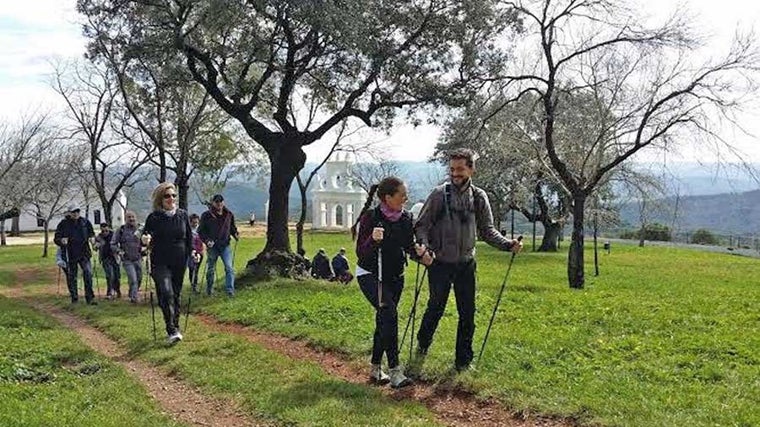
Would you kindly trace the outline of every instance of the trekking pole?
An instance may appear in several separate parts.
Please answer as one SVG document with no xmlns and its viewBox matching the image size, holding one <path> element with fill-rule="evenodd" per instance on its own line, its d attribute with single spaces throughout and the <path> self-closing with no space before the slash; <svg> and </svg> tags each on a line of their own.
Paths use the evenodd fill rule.
<svg viewBox="0 0 760 427">
<path fill-rule="evenodd" d="M 101 295 L 100 290 L 98 276 L 97 271 L 97 267 L 92 264 L 94 263 L 90 262 L 92 270 L 92 274 L 94 275 L 98 299 L 101 299 Z M 87 240 L 87 244 L 92 255 L 93 251 L 92 245 L 89 240 Z M 101 259 L 101 263 L 102 265 L 102 261 Z"/>
<path fill-rule="evenodd" d="M 93 265 L 93 271 L 95 279 L 96 287 L 97 291 L 97 295 L 100 300 L 101 297 L 99 283 L 97 271 L 97 267 L 94 267 Z"/>
<path fill-rule="evenodd" d="M 60 296 L 60 292 L 61 272 L 61 267 L 59 266 L 57 273 L 57 295 Z"/>
<path fill-rule="evenodd" d="M 154 342 L 158 341 L 157 340 L 156 326 L 155 317 L 155 309 L 154 304 L 153 293 L 151 290 L 150 295 L 151 316 L 152 320 L 152 329 Z"/>
<path fill-rule="evenodd" d="M 188 296 L 188 300 L 186 310 L 186 316 L 185 320 L 184 329 L 183 329 L 187 334 L 187 329 L 188 321 L 191 305 L 191 296 L 190 293 Z"/>
<path fill-rule="evenodd" d="M 409 348 L 410 356 L 410 361 L 413 356 L 414 344 L 414 332 L 416 325 L 416 312 L 417 304 L 421 289 L 425 279 L 426 274 L 428 271 L 428 267 L 425 267 L 419 286 L 416 292 L 413 309 L 410 316 L 411 318 L 411 329 L 412 333 L 410 335 L 410 350 Z"/>
<path fill-rule="evenodd" d="M 494 307 L 484 339 L 478 357 L 477 362 L 480 363 L 490 332 L 498 308 L 513 264 L 516 254 L 516 252 L 512 252 L 509 264 L 499 292 L 496 303 Z M 518 243 L 522 241 L 523 236 L 521 234 L 517 239 Z"/>
<path fill-rule="evenodd" d="M 419 273 L 420 269 L 420 263 L 417 263 L 417 269 L 415 283 L 415 288 L 413 300 L 413 304 L 408 318 L 399 349 L 400 354 L 402 350 L 411 324 L 412 326 L 412 337 L 410 340 L 411 346 L 413 343 L 413 334 L 414 328 L 412 320 L 416 314 L 416 308 L 422 285 L 424 282 L 427 271 L 427 267 L 424 268 L 421 281 Z M 410 347 L 410 358 L 412 351 Z"/>
<path fill-rule="evenodd" d="M 383 308 L 382 295 L 383 280 L 382 265 L 382 248 L 378 246 L 378 287 L 377 285 L 378 291 L 378 308 Z"/>
<path fill-rule="evenodd" d="M 237 252 L 237 248 L 239 240 L 235 238 L 235 242 L 232 253 L 232 265 L 233 271 L 234 273 L 235 257 L 235 256 Z"/>
</svg>

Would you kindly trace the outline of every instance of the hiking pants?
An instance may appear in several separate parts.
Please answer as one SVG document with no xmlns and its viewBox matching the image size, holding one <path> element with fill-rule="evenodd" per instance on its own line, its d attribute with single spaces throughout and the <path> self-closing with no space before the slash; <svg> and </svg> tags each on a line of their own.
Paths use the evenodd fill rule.
<svg viewBox="0 0 760 427">
<path fill-rule="evenodd" d="M 88 303 L 94 299 L 94 296 L 92 280 L 92 265 L 89 258 L 82 258 L 68 263 L 68 273 L 67 282 L 72 302 L 78 301 L 78 289 L 77 282 L 78 268 L 82 267 L 82 272 L 85 291 L 85 298 Z"/>
<path fill-rule="evenodd" d="M 162 311 L 166 327 L 166 331 L 169 336 L 179 330 L 180 308 L 180 299 L 186 265 L 182 264 L 177 266 L 157 265 L 152 265 L 152 276 L 156 286 L 156 290 L 158 299 L 158 303 Z"/>
<path fill-rule="evenodd" d="M 384 279 L 382 289 L 382 308 L 378 304 L 378 284 L 377 277 L 373 274 L 364 274 L 357 278 L 361 290 L 366 298 L 376 310 L 372 357 L 371 364 L 381 364 L 383 353 L 387 357 L 389 369 L 398 366 L 398 317 L 397 308 L 404 284 L 404 276 L 388 279 Z"/>
<path fill-rule="evenodd" d="M 431 344 L 435 332 L 446 306 L 452 284 L 453 282 L 454 291 L 459 319 L 457 330 L 455 363 L 458 368 L 468 365 L 473 359 L 472 343 L 475 327 L 474 323 L 475 309 L 475 279 L 476 261 L 472 259 L 467 261 L 456 263 L 446 263 L 435 261 L 429 268 L 429 291 L 430 295 L 417 337 L 420 350 L 425 352 Z"/>
</svg>

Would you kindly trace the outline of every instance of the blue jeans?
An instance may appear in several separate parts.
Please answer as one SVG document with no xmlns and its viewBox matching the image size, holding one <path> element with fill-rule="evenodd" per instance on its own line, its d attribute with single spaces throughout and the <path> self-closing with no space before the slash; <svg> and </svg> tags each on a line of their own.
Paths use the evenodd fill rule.
<svg viewBox="0 0 760 427">
<path fill-rule="evenodd" d="M 140 260 L 134 261 L 123 260 L 123 266 L 128 279 L 129 287 L 129 297 L 131 301 L 137 301 L 140 284 L 142 280 L 142 268 Z"/>
<path fill-rule="evenodd" d="M 106 282 L 107 288 L 107 296 L 117 295 L 119 296 L 121 295 L 119 283 L 120 278 L 119 269 L 119 265 L 114 259 L 110 259 L 102 259 L 101 262 L 105 275 Z"/>
<path fill-rule="evenodd" d="M 217 258 L 221 257 L 225 270 L 225 289 L 227 293 L 231 295 L 234 294 L 234 281 L 235 275 L 232 263 L 232 250 L 229 244 L 228 246 L 220 247 L 216 245 L 208 249 L 207 269 L 206 276 L 207 286 L 206 290 L 207 294 L 211 294 L 214 285 L 215 273 L 215 266 Z"/>
<path fill-rule="evenodd" d="M 78 301 L 78 288 L 77 283 L 78 267 L 82 268 L 83 277 L 85 292 L 85 298 L 88 303 L 94 299 L 92 280 L 92 266 L 89 258 L 82 258 L 68 263 L 68 274 L 67 276 L 70 295 L 73 302 Z"/>
</svg>

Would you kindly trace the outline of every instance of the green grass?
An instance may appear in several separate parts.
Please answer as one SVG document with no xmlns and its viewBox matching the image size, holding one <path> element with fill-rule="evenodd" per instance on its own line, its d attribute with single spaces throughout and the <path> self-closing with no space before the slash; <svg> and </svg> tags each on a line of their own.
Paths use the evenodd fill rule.
<svg viewBox="0 0 760 427">
<path fill-rule="evenodd" d="M 162 321 L 157 319 L 159 343 L 153 343 L 149 307 L 105 302 L 96 307 L 78 306 L 72 310 L 128 347 L 131 355 L 158 366 L 166 372 L 200 388 L 209 394 L 222 399 L 236 398 L 247 412 L 261 418 L 287 425 L 391 425 L 418 426 L 436 425 L 431 415 L 421 404 L 405 401 L 398 402 L 384 396 L 374 387 L 348 383 L 328 375 L 316 364 L 296 361 L 263 348 L 240 337 L 215 332 L 191 318 L 183 343 L 170 348 L 163 345 Z M 68 307 L 64 302 L 58 302 L 63 307 Z M 155 314 L 160 319 L 160 311 Z"/>
<path fill-rule="evenodd" d="M 142 387 L 119 366 L 89 350 L 79 339 L 76 334 L 61 327 L 53 320 L 15 301 L 0 296 L 0 425 L 7 427 L 14 426 L 93 426 L 180 425 L 160 413 L 156 403 L 152 401 Z"/>
<path fill-rule="evenodd" d="M 632 426 L 653 425 L 723 425 L 760 426 L 760 315 L 758 311 L 760 266 L 755 259 L 669 248 L 616 245 L 611 255 L 601 254 L 601 277 L 592 277 L 592 252 L 587 252 L 587 285 L 581 292 L 568 289 L 566 277 L 566 253 L 542 254 L 526 252 L 517 258 L 484 357 L 475 371 L 452 377 L 451 372 L 457 315 L 452 295 L 422 373 L 429 379 L 450 381 L 485 396 L 494 396 L 512 410 L 575 418 L 585 424 Z M 316 366 L 304 366 L 272 354 L 236 338 L 214 334 L 192 322 L 188 341 L 171 351 L 150 344 L 149 318 L 144 306 L 136 316 L 133 306 L 101 304 L 98 308 L 78 308 L 112 336 L 128 344 L 135 354 L 217 395 L 237 395 L 247 409 L 274 420 L 298 423 L 316 419 L 337 423 L 363 424 L 382 418 L 391 423 L 423 423 L 428 414 L 417 405 L 397 406 L 363 388 L 329 380 Z M 344 286 L 321 282 L 282 280 L 248 286 L 239 282 L 237 298 L 200 298 L 192 305 L 217 317 L 298 338 L 366 362 L 370 349 L 374 314 L 355 284 Z M 479 349 L 510 256 L 481 245 L 478 249 L 478 281 L 475 350 Z M 310 234 L 304 239 L 310 256 L 321 246 L 332 256 L 343 245 L 353 258 L 352 243 L 345 234 Z M 263 247 L 263 239 L 244 239 L 235 256 L 238 270 Z M 400 322 L 403 327 L 410 309 L 415 269 L 410 265 L 400 309 Z M 428 289 L 423 287 L 419 311 L 423 311 Z"/>
<path fill-rule="evenodd" d="M 484 358 L 475 371 L 451 378 L 457 315 L 452 295 L 422 372 L 428 378 L 449 380 L 485 396 L 495 396 L 512 410 L 571 417 L 590 424 L 634 426 L 649 425 L 760 425 L 760 317 L 758 313 L 760 264 L 754 259 L 676 249 L 617 245 L 611 255 L 601 255 L 601 275 L 594 278 L 589 264 L 586 290 L 570 291 L 566 279 L 566 254 L 523 253 L 516 259 Z M 233 321 L 299 338 L 361 359 L 369 356 L 374 314 L 354 282 L 348 287 L 312 281 L 302 282 L 279 280 L 239 291 L 236 300 L 203 299 L 197 307 L 224 320 Z M 509 257 L 483 245 L 478 247 L 478 282 L 475 348 L 478 352 Z M 305 238 L 310 254 L 324 246 L 331 255 L 341 246 L 352 247 L 347 235 L 314 234 Z M 400 324 L 404 326 L 411 306 L 414 272 L 410 265 L 400 311 Z M 235 262 L 239 267 L 264 244 L 261 240 L 242 242 Z M 419 310 L 424 310 L 428 290 L 424 286 Z M 591 252 L 586 253 L 588 263 L 593 261 Z"/>
</svg>

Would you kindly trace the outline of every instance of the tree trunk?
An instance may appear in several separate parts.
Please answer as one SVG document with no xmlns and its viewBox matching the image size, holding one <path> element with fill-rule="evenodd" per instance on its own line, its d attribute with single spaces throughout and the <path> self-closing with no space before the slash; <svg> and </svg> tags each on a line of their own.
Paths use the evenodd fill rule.
<svg viewBox="0 0 760 427">
<path fill-rule="evenodd" d="M 180 209 L 186 210 L 188 209 L 189 187 L 189 180 L 183 166 L 179 166 L 177 172 L 176 178 L 174 183 L 178 191 L 178 205 Z"/>
<path fill-rule="evenodd" d="M 0 246 L 6 246 L 7 244 L 6 240 L 5 225 L 5 220 L 4 220 L 0 222 Z"/>
<path fill-rule="evenodd" d="M 538 249 L 538 252 L 557 252 L 558 248 L 557 244 L 562 226 L 560 223 L 553 221 L 543 221 L 542 224 L 544 228 L 544 234 L 541 245 Z"/>
<path fill-rule="evenodd" d="M 299 188 L 301 196 L 301 203 L 300 216 L 296 226 L 297 249 L 297 253 L 305 252 L 303 245 L 303 234 L 307 211 L 307 188 L 299 181 Z"/>
<path fill-rule="evenodd" d="M 188 155 L 186 147 L 187 147 L 187 143 L 185 143 L 176 165 L 175 175 L 175 179 L 174 183 L 177 189 L 178 195 L 178 207 L 187 211 L 189 200 L 189 181 L 190 177 L 188 173 Z"/>
<path fill-rule="evenodd" d="M 12 222 L 10 236 L 13 237 L 19 237 L 20 235 L 20 216 L 16 216 L 11 219 Z"/>
<path fill-rule="evenodd" d="M 568 279 L 570 287 L 576 289 L 582 289 L 585 283 L 584 270 L 584 208 L 586 196 L 582 194 L 573 194 L 573 229 L 571 242 L 568 259 Z"/>
<path fill-rule="evenodd" d="M 260 278 L 276 276 L 291 277 L 297 275 L 298 268 L 303 262 L 302 258 L 292 253 L 289 238 L 288 225 L 289 203 L 289 192 L 293 181 L 305 164 L 306 156 L 298 142 L 285 141 L 283 136 L 279 136 L 272 149 L 267 151 L 271 166 L 271 179 L 269 189 L 269 205 L 267 219 L 267 239 L 263 251 L 247 263 L 247 270 L 254 278 Z"/>
<path fill-rule="evenodd" d="M 639 232 L 639 241 L 638 246 L 640 247 L 644 247 L 645 245 L 646 230 L 646 226 L 644 225 L 642 225 L 642 227 Z"/>
<path fill-rule="evenodd" d="M 46 258 L 48 257 L 49 237 L 48 220 L 47 219 L 44 223 L 44 235 L 42 258 Z"/>
</svg>

